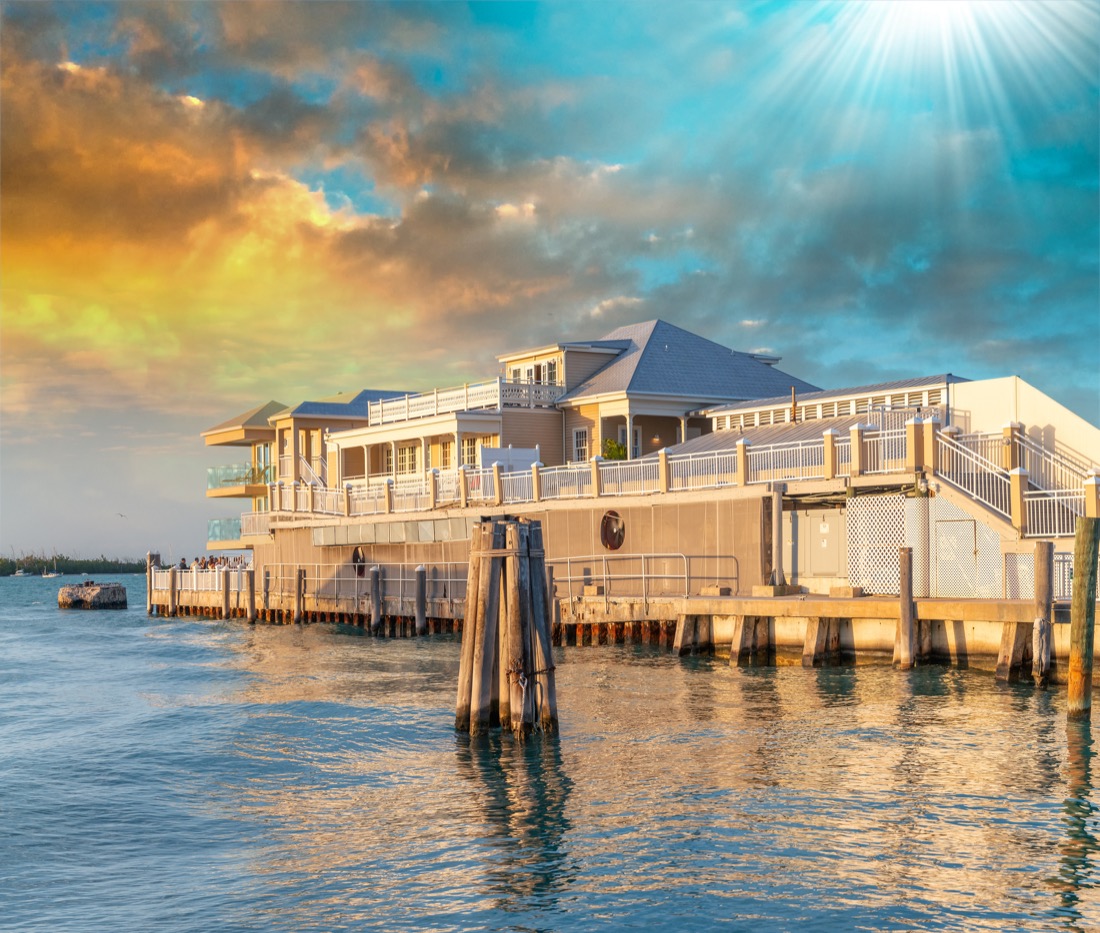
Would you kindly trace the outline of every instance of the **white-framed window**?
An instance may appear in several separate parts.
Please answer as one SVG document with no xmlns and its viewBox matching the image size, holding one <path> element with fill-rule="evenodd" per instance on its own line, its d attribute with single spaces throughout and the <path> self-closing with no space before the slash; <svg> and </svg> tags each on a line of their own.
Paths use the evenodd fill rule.
<svg viewBox="0 0 1100 933">
<path fill-rule="evenodd" d="M 549 360 L 545 365 L 544 381 L 548 384 L 557 384 L 558 380 L 558 370 L 557 359 L 553 360 Z"/>
<path fill-rule="evenodd" d="M 628 455 L 635 460 L 641 456 L 641 432 L 640 427 L 635 426 L 633 430 L 633 445 L 631 453 Z M 625 425 L 619 425 L 619 442 L 625 449 L 627 442 L 627 429 Z"/>
<path fill-rule="evenodd" d="M 408 474 L 417 472 L 418 449 L 418 445 L 413 444 L 399 446 L 397 449 L 397 474 Z"/>
<path fill-rule="evenodd" d="M 478 438 L 475 436 L 471 437 L 464 437 L 462 440 L 462 465 L 473 466 L 478 466 Z"/>
<path fill-rule="evenodd" d="M 440 468 L 445 470 L 451 468 L 453 463 L 453 446 L 451 440 L 445 440 L 440 442 Z"/>
<path fill-rule="evenodd" d="M 518 383 L 522 381 L 522 367 L 510 367 L 510 381 L 514 383 Z"/>
<path fill-rule="evenodd" d="M 383 449 L 383 473 L 392 474 L 394 469 L 393 452 L 391 445 L 386 445 Z"/>
<path fill-rule="evenodd" d="M 577 461 L 589 461 L 589 432 L 588 428 L 575 428 L 573 431 L 573 451 L 574 455 L 573 459 Z"/>
</svg>

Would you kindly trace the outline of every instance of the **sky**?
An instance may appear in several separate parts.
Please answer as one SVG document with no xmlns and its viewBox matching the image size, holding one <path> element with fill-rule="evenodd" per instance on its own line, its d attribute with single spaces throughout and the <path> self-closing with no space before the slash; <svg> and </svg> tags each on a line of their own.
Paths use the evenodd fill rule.
<svg viewBox="0 0 1100 933">
<path fill-rule="evenodd" d="M 782 356 L 781 368 L 825 389 L 948 372 L 974 379 L 1017 374 L 1094 424 L 1100 423 L 1100 101 L 1100 4 L 1093 2 L 813 2 L 296 3 L 239 1 L 226 3 L 2 3 L 0 56 L 0 550 L 119 556 L 200 554 L 209 518 L 239 514 L 246 501 L 205 499 L 206 467 L 241 459 L 235 449 L 204 449 L 200 431 L 273 398 L 287 404 L 370 388 L 418 391 L 496 376 L 498 353 L 561 340 L 596 338 L 623 324 L 660 318 L 736 349 Z"/>
</svg>

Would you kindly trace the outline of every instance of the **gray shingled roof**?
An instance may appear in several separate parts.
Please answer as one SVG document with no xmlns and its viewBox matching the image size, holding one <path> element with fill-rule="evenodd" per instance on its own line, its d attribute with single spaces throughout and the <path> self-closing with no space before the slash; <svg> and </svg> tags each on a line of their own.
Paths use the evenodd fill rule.
<svg viewBox="0 0 1100 933">
<path fill-rule="evenodd" d="M 888 394 L 894 390 L 907 389 L 916 389 L 932 385 L 952 384 L 971 381 L 966 378 L 947 373 L 938 375 L 890 381 L 874 384 L 843 388 L 805 392 L 798 390 L 797 402 L 819 401 L 856 395 L 865 395 Z M 758 398 L 710 409 L 710 413 L 715 414 L 752 408 L 790 403 L 789 388 L 786 393 L 769 398 Z"/>
<path fill-rule="evenodd" d="M 316 401 L 305 401 L 292 408 L 287 408 L 273 415 L 272 419 L 290 416 L 301 417 L 367 418 L 369 404 L 384 399 L 402 397 L 408 393 L 397 391 L 364 389 L 355 395 L 348 397 L 346 401 L 339 398 Z"/>
<path fill-rule="evenodd" d="M 847 436 L 851 428 L 858 423 L 867 423 L 869 415 L 864 413 L 857 415 L 805 421 L 794 423 L 714 431 L 668 448 L 668 453 L 705 453 L 734 449 L 738 441 L 743 438 L 755 446 L 810 440 L 820 440 L 826 429 L 835 429 L 843 436 Z"/>
<path fill-rule="evenodd" d="M 203 432 L 200 436 L 205 436 L 230 430 L 239 429 L 245 429 L 251 427 L 267 428 L 269 416 L 286 409 L 285 404 L 273 400 L 231 418 Z"/>
<path fill-rule="evenodd" d="M 628 394 L 673 396 L 700 399 L 753 399 L 782 392 L 789 393 L 792 386 L 800 393 L 818 390 L 815 386 L 756 359 L 753 355 L 730 349 L 658 319 L 619 328 L 591 344 L 602 345 L 626 342 L 624 350 L 589 379 L 560 400 L 566 402 L 609 393 L 624 392 Z"/>
</svg>

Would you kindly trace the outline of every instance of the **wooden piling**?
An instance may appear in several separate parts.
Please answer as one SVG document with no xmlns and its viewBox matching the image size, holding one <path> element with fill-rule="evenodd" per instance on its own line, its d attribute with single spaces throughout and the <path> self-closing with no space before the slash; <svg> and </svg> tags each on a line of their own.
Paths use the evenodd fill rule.
<svg viewBox="0 0 1100 933">
<path fill-rule="evenodd" d="M 147 552 L 146 569 L 147 595 L 146 604 L 147 615 L 152 615 L 153 611 L 153 556 L 151 552 Z"/>
<path fill-rule="evenodd" d="M 480 522 L 471 535 L 466 608 L 456 710 L 456 728 L 477 735 L 499 724 L 521 739 L 534 731 L 537 718 L 543 729 L 557 729 L 556 699 L 551 658 L 549 616 L 540 525 L 511 522 Z"/>
<path fill-rule="evenodd" d="M 1071 605 L 1071 624 L 1067 708 L 1068 718 L 1091 719 L 1091 714 L 1095 611 L 1097 588 L 1097 563 L 1100 540 L 1100 519 L 1078 516 L 1076 526 L 1073 583 Z"/>
<path fill-rule="evenodd" d="M 230 618 L 230 571 L 227 567 L 222 569 L 222 581 L 221 594 L 222 598 L 221 609 L 221 618 L 224 620 Z"/>
<path fill-rule="evenodd" d="M 415 627 L 417 636 L 423 636 L 427 634 L 427 600 L 426 569 L 422 564 L 415 569 Z"/>
<path fill-rule="evenodd" d="M 915 607 L 913 599 L 913 575 L 912 548 L 903 547 L 899 549 L 899 618 L 896 631 L 893 661 L 901 670 L 910 670 L 914 665 L 914 631 Z"/>
<path fill-rule="evenodd" d="M 246 618 L 249 623 L 255 623 L 257 618 L 255 584 L 255 569 L 247 569 L 245 572 L 245 578 L 247 598 L 246 607 Z"/>
<path fill-rule="evenodd" d="M 178 591 L 177 586 L 178 570 L 176 566 L 172 566 L 169 571 L 168 616 L 175 617 L 178 612 Z"/>
<path fill-rule="evenodd" d="M 373 635 L 379 636 L 384 634 L 383 629 L 381 578 L 381 572 L 379 566 L 375 566 L 370 569 L 370 594 L 371 616 L 371 631 Z"/>
<path fill-rule="evenodd" d="M 552 568 L 546 566 L 541 522 L 531 522 L 529 533 L 529 550 L 530 566 L 529 573 L 532 619 L 532 658 L 534 665 L 537 713 L 540 726 L 543 731 L 556 731 L 558 727 L 556 688 L 551 642 L 551 627 L 555 619 L 554 610 L 556 603 L 553 588 Z"/>
<path fill-rule="evenodd" d="M 496 659 L 500 601 L 502 556 L 490 555 L 488 561 L 483 554 L 483 582 L 487 583 L 484 610 L 477 619 L 477 632 L 475 636 L 470 731 L 473 736 L 488 731 L 492 714 L 491 704 L 497 681 L 494 669 Z M 492 526 L 492 551 L 500 551 L 503 546 L 504 532 L 503 525 L 496 523 Z M 484 582 L 484 576 L 486 565 L 488 570 L 488 580 Z"/>
<path fill-rule="evenodd" d="M 1035 546 L 1034 569 L 1035 618 L 1032 629 L 1032 677 L 1036 684 L 1045 686 L 1049 676 L 1052 645 L 1053 599 L 1053 543 L 1048 541 L 1038 541 Z"/>
<path fill-rule="evenodd" d="M 505 709 L 505 695 L 501 695 L 500 714 L 501 724 L 505 726 L 506 718 L 513 734 L 520 735 L 526 734 L 526 671 L 530 669 L 524 637 L 526 629 L 520 620 L 524 612 L 520 590 L 520 567 L 527 555 L 521 552 L 520 530 L 517 524 L 509 523 L 506 527 L 506 591 L 507 595 L 505 621 L 502 633 L 505 662 L 503 666 L 507 679 L 508 690 L 507 709 Z"/>
<path fill-rule="evenodd" d="M 303 617 L 304 599 L 304 569 L 298 568 L 295 572 L 294 601 L 293 612 L 293 622 L 297 624 L 302 622 Z"/>
</svg>

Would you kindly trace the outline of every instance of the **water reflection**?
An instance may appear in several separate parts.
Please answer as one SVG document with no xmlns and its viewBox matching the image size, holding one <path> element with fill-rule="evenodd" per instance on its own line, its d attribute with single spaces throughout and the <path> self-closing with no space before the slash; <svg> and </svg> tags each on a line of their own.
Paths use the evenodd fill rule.
<svg viewBox="0 0 1100 933">
<path fill-rule="evenodd" d="M 1066 837 L 1060 848 L 1061 856 L 1058 879 L 1061 890 L 1061 912 L 1068 930 L 1094 929 L 1091 925 L 1083 926 L 1089 919 L 1082 912 L 1083 897 L 1092 906 L 1096 899 L 1096 883 L 1089 863 L 1100 847 L 1090 828 L 1090 823 L 1099 810 L 1091 799 L 1091 761 L 1095 754 L 1090 720 L 1069 720 L 1066 724 L 1066 798 L 1064 802 L 1064 822 L 1066 826 Z"/>
<path fill-rule="evenodd" d="M 459 734 L 456 738 L 457 773 L 470 784 L 472 812 L 479 812 L 495 850 L 487 868 L 488 891 L 497 908 L 511 912 L 552 909 L 577 874 L 564 840 L 571 827 L 566 811 L 573 784 L 564 771 L 558 735 L 538 735 L 523 743 L 499 734 L 473 737 Z"/>
</svg>

